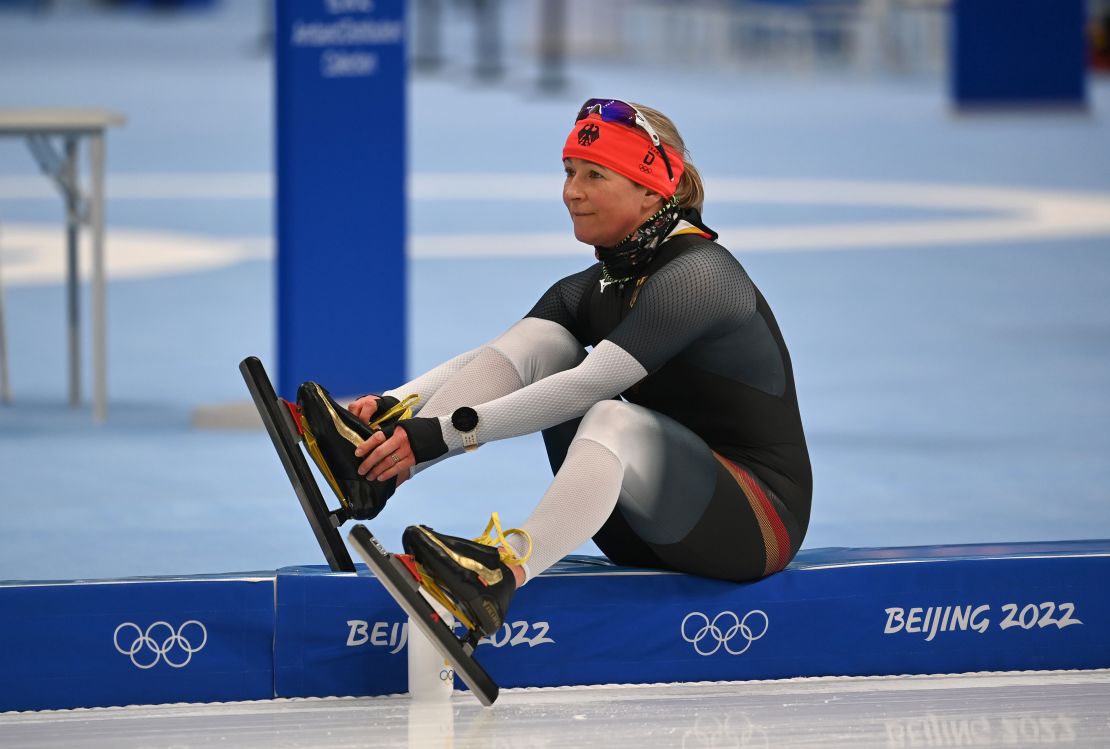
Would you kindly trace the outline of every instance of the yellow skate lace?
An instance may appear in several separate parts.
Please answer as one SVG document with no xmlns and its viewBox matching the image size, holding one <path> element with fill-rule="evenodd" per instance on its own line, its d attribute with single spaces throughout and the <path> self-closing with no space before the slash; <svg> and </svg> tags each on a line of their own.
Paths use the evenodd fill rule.
<svg viewBox="0 0 1110 749">
<path fill-rule="evenodd" d="M 521 565 L 530 558 L 532 551 L 532 540 L 527 531 L 514 528 L 503 532 L 498 513 L 494 512 L 482 535 L 474 539 L 476 543 L 498 547 L 501 561 L 507 565 Z M 415 563 L 421 578 L 420 584 L 432 597 L 442 605 L 469 630 L 475 630 L 475 625 L 458 604 L 442 588 L 420 563 Z M 515 534 L 522 536 L 527 542 L 527 552 L 522 556 L 517 556 L 507 541 L 507 537 Z"/>
<path fill-rule="evenodd" d="M 384 413 L 367 424 L 372 429 L 376 429 L 384 422 L 398 415 L 400 420 L 411 419 L 413 415 L 412 406 L 420 400 L 419 394 L 410 394 L 403 399 L 397 404 L 389 409 Z"/>
<path fill-rule="evenodd" d="M 505 565 L 522 565 L 529 559 L 532 553 L 532 538 L 528 532 L 518 528 L 512 528 L 507 531 L 502 531 L 500 520 L 497 512 L 493 512 L 483 534 L 473 540 L 483 545 L 499 547 L 500 559 Z M 522 556 L 518 556 L 508 542 L 507 537 L 515 534 L 523 537 L 527 543 L 527 550 Z"/>
</svg>

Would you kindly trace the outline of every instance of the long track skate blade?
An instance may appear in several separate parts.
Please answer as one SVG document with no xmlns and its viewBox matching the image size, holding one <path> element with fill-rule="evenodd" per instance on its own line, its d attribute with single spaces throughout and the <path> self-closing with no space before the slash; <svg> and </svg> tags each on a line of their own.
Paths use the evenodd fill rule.
<svg viewBox="0 0 1110 749">
<path fill-rule="evenodd" d="M 385 550 L 365 526 L 358 524 L 352 528 L 347 538 L 389 593 L 433 644 L 437 650 L 454 668 L 457 674 L 484 706 L 491 706 L 498 696 L 499 687 L 478 663 L 464 645 L 420 593 L 416 581 L 405 567 Z"/>
<path fill-rule="evenodd" d="M 327 562 L 333 571 L 354 572 L 355 566 L 339 532 L 333 517 L 299 446 L 300 436 L 288 407 L 276 394 L 264 367 L 259 359 L 252 356 L 240 362 L 239 368 L 253 400 Z"/>
</svg>

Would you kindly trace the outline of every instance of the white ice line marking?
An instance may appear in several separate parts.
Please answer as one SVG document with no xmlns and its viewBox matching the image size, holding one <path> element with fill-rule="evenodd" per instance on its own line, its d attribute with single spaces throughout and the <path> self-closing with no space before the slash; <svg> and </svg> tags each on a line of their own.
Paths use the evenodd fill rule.
<svg viewBox="0 0 1110 749">
<path fill-rule="evenodd" d="M 825 179 L 789 179 L 722 177 L 709 177 L 705 180 L 709 201 L 774 204 L 869 205 L 1006 211 L 1028 209 L 1044 202 L 1106 200 L 1108 196 L 1099 192 L 924 182 L 901 182 Z M 116 173 L 107 175 L 107 192 L 110 199 L 130 200 L 185 199 L 272 199 L 276 178 L 269 172 L 225 172 L 221 173 Z M 408 191 L 410 199 L 428 200 L 523 202 L 559 200 L 562 178 L 557 169 L 549 173 L 415 173 L 409 178 Z M 0 175 L 0 200 L 47 199 L 57 197 L 56 189 L 40 175 Z"/>
<path fill-rule="evenodd" d="M 977 212 L 986 216 L 785 226 L 718 226 L 722 243 L 736 253 L 893 249 L 1110 236 L 1110 193 L 918 183 L 720 178 L 706 181 L 710 201 L 771 204 L 893 206 Z M 108 272 L 112 278 L 146 277 L 204 270 L 272 256 L 272 240 L 268 237 L 231 239 L 115 226 L 108 229 Z M 562 231 L 518 233 L 465 233 L 411 236 L 408 249 L 411 258 L 532 257 L 580 257 L 588 263 L 592 250 L 573 240 L 569 225 Z M 269 173 L 230 173 L 226 174 L 118 175 L 109 181 L 108 198 L 222 199 L 272 196 Z M 558 201 L 559 175 L 513 174 L 419 174 L 412 176 L 410 195 L 416 200 Z M 5 283 L 60 283 L 64 272 L 61 232 L 49 225 L 5 224 L 0 240 Z M 52 195 L 52 187 L 38 177 L 0 177 L 0 200 Z"/>
<path fill-rule="evenodd" d="M 270 239 L 226 239 L 176 232 L 108 227 L 106 239 L 106 257 L 108 277 L 113 280 L 180 274 L 223 267 L 246 260 L 269 257 L 272 253 Z M 0 265 L 5 285 L 62 283 L 65 271 L 64 233 L 59 226 L 44 224 L 5 224 L 0 229 Z M 87 233 L 83 231 L 79 248 L 80 276 L 86 280 L 90 275 L 92 255 Z"/>
<path fill-rule="evenodd" d="M 242 173 L 177 173 L 109 174 L 106 178 L 106 194 L 109 200 L 227 200 L 231 199 L 266 200 L 272 199 L 274 178 L 269 172 L 246 172 Z M 34 175 L 0 176 L 0 200 L 33 200 L 58 199 L 57 189 L 45 177 Z"/>
</svg>

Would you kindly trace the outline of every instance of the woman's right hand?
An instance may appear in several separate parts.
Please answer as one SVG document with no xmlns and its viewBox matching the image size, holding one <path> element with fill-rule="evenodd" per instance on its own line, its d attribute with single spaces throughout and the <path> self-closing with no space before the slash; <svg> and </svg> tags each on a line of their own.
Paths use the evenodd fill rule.
<svg viewBox="0 0 1110 749">
<path fill-rule="evenodd" d="M 357 399 L 348 405 L 348 410 L 356 416 L 362 423 L 369 423 L 378 409 L 378 402 L 381 396 L 375 395 L 366 395 Z"/>
</svg>

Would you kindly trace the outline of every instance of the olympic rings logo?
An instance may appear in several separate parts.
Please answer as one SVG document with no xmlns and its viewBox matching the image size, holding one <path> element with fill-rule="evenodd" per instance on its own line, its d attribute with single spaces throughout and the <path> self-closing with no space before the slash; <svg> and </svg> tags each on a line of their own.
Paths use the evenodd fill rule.
<svg viewBox="0 0 1110 749">
<path fill-rule="evenodd" d="M 682 620 L 681 633 L 684 640 L 693 644 L 695 650 L 699 655 L 706 656 L 712 655 L 722 648 L 731 655 L 740 655 L 746 652 L 753 643 L 765 635 L 769 626 L 769 620 L 767 614 L 761 610 L 752 610 L 740 618 L 737 614 L 726 610 L 717 615 L 711 620 L 702 612 L 691 612 Z M 738 634 L 745 641 L 740 649 L 735 649 L 731 646 Z M 710 642 L 702 645 L 708 637 Z M 693 619 L 693 624 L 688 625 Z M 730 619 L 732 624 L 727 624 Z"/>
<path fill-rule="evenodd" d="M 119 653 L 129 656 L 133 664 L 140 669 L 151 669 L 161 660 L 173 668 L 182 668 L 190 662 L 193 654 L 204 648 L 207 642 L 208 633 L 204 625 L 196 620 L 188 620 L 175 630 L 167 621 L 156 621 L 144 631 L 138 625 L 131 622 L 124 622 L 115 629 L 113 638 L 115 647 Z M 199 645 L 194 643 L 199 636 Z"/>
</svg>

